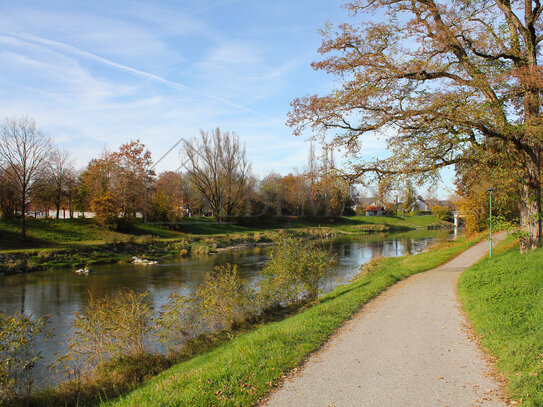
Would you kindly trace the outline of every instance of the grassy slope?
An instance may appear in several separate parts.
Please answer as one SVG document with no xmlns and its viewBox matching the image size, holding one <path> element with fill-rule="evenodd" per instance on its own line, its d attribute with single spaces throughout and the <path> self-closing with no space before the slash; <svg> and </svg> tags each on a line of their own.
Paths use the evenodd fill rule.
<svg viewBox="0 0 543 407">
<path fill-rule="evenodd" d="M 343 217 L 345 225 L 340 225 L 339 228 L 343 230 L 348 230 L 354 226 L 361 225 L 384 225 L 389 227 L 392 229 L 410 229 L 425 228 L 429 226 L 445 223 L 440 221 L 432 215 L 424 215 L 420 216 L 384 216 L 380 217 L 376 216 L 365 216 Z"/>
<path fill-rule="evenodd" d="M 23 243 L 20 239 L 20 223 L 16 220 L 4 220 L 0 219 L 0 249 L 12 249 L 42 247 L 56 247 L 64 245 L 83 243 L 98 243 L 117 238 L 121 238 L 127 234 L 109 231 L 104 231 L 100 229 L 93 223 L 91 219 L 69 219 L 65 220 L 41 219 L 27 218 L 27 231 L 28 241 Z M 175 237 L 181 234 L 149 224 L 137 223 L 129 234 L 138 235 L 150 234 L 162 237 Z"/>
<path fill-rule="evenodd" d="M 18 221 L 4 220 L 0 219 L 0 250 L 32 248 L 50 248 L 89 243 L 101 243 L 115 239 L 122 239 L 129 235 L 152 235 L 165 239 L 173 239 L 183 237 L 187 235 L 211 235 L 235 233 L 246 233 L 269 229 L 288 228 L 300 228 L 320 226 L 330 226 L 346 231 L 357 231 L 354 227 L 361 225 L 385 225 L 395 229 L 415 229 L 438 223 L 437 219 L 433 216 L 418 216 L 401 218 L 397 217 L 362 217 L 342 217 L 340 225 L 330 224 L 323 224 L 296 219 L 282 223 L 275 227 L 258 228 L 233 225 L 217 224 L 212 219 L 185 218 L 179 231 L 173 231 L 159 225 L 141 222 L 136 224 L 126 233 L 104 231 L 95 226 L 91 219 L 75 219 L 61 220 L 28 218 L 28 240 L 23 243 L 20 239 L 20 225 Z"/>
<path fill-rule="evenodd" d="M 543 248 L 521 256 L 517 243 L 509 239 L 501 245 L 492 258 L 484 260 L 464 272 L 459 282 L 459 294 L 464 308 L 473 324 L 483 346 L 498 358 L 498 367 L 507 377 L 509 384 L 509 395 L 516 400 L 523 399 L 526 406 L 543 406 Z"/>
<path fill-rule="evenodd" d="M 435 267 L 452 258 L 483 238 L 479 237 L 468 241 L 463 238 L 451 243 L 442 243 L 430 251 L 416 256 L 383 259 L 373 269 L 371 273 L 350 284 L 340 287 L 323 297 L 318 304 L 294 316 L 279 322 L 270 324 L 240 336 L 213 351 L 172 367 L 130 394 L 116 401 L 102 403 L 108 406 L 223 406 L 250 406 L 270 391 L 283 374 L 298 365 L 307 355 L 321 346 L 336 329 L 365 303 L 399 280 L 415 273 Z"/>
</svg>

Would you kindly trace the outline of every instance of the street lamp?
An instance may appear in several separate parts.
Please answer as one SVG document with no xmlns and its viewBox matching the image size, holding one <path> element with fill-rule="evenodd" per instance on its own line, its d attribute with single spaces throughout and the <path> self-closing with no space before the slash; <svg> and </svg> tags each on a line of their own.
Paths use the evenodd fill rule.
<svg viewBox="0 0 543 407">
<path fill-rule="evenodd" d="M 494 188 L 488 188 L 487 191 L 489 195 L 489 212 L 490 232 L 490 246 L 489 257 L 492 257 L 492 193 L 494 190 Z"/>
</svg>

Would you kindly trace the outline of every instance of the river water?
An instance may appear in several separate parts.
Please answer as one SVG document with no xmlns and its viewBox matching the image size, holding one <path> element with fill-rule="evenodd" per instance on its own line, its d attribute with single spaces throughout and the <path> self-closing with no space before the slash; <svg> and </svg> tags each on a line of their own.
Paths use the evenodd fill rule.
<svg viewBox="0 0 543 407">
<path fill-rule="evenodd" d="M 165 303 L 172 292 L 189 293 L 199 284 L 205 272 L 216 266 L 229 262 L 237 265 L 241 277 L 252 282 L 256 281 L 266 260 L 266 248 L 257 248 L 184 258 L 178 257 L 162 259 L 159 264 L 146 266 L 127 264 L 98 265 L 92 268 L 93 272 L 87 276 L 74 274 L 73 269 L 45 271 L 0 277 L 0 312 L 10 315 L 18 311 L 32 314 L 36 317 L 48 315 L 50 318 L 48 324 L 49 328 L 54 328 L 54 337 L 41 347 L 44 358 L 39 365 L 46 365 L 60 348 L 63 337 L 70 334 L 70 323 L 73 319 L 73 313 L 78 312 L 86 305 L 91 294 L 95 298 L 126 288 L 139 292 L 149 291 L 153 307 L 158 308 Z M 323 283 L 322 289 L 325 293 L 340 284 L 347 283 L 358 271 L 359 266 L 378 256 L 390 257 L 416 253 L 422 251 L 437 240 L 450 238 L 450 231 L 429 231 L 425 230 L 402 233 L 344 237 L 320 242 L 324 248 L 331 251 L 337 258 L 336 272 Z"/>
</svg>

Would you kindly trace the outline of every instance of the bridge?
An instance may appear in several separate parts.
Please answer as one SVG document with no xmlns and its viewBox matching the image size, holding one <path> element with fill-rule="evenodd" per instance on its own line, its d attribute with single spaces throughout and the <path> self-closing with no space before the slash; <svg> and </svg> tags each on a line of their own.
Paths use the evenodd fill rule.
<svg viewBox="0 0 543 407">
<path fill-rule="evenodd" d="M 452 211 L 452 214 L 454 218 L 454 224 L 455 228 L 458 228 L 459 226 L 460 220 L 461 218 L 465 218 L 465 214 L 463 212 L 459 211 Z"/>
</svg>

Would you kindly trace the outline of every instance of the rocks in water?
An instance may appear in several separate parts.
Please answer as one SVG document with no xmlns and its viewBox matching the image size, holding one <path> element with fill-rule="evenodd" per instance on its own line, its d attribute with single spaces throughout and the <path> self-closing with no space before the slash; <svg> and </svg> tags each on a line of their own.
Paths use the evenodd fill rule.
<svg viewBox="0 0 543 407">
<path fill-rule="evenodd" d="M 136 256 L 133 256 L 132 259 L 133 259 L 132 263 L 134 264 L 147 265 L 153 265 L 158 264 L 158 261 L 154 261 L 145 259 L 141 259 Z"/>
<path fill-rule="evenodd" d="M 87 275 L 91 273 L 92 271 L 87 267 L 84 268 L 75 270 L 75 273 L 82 275 Z"/>
</svg>

